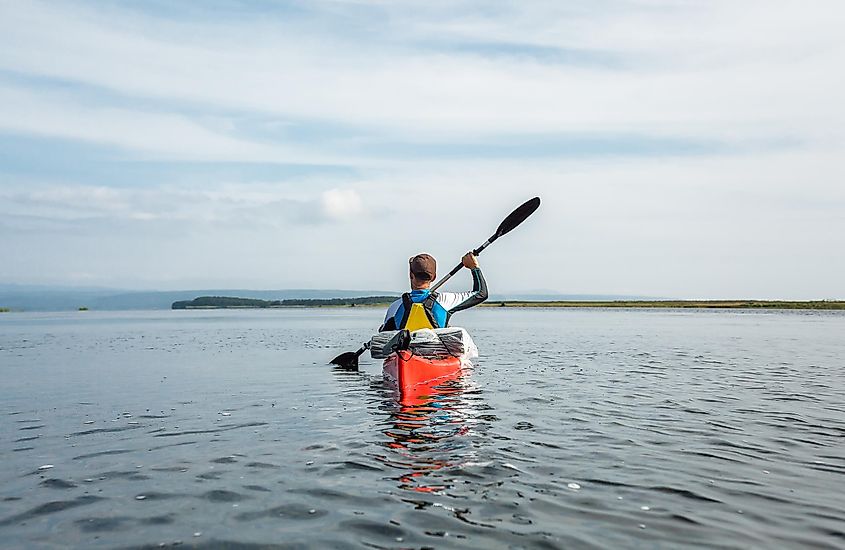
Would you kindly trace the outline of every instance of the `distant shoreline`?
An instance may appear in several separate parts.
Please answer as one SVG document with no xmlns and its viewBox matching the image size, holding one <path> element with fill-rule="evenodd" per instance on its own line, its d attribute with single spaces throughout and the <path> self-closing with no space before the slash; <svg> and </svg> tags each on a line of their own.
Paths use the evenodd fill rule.
<svg viewBox="0 0 845 550">
<path fill-rule="evenodd" d="M 540 301 L 508 300 L 492 300 L 479 305 L 486 308 L 501 308 L 604 309 L 707 309 L 788 310 L 845 310 L 845 301 L 838 300 L 792 301 L 770 300 L 640 300 L 594 301 L 584 300 L 570 301 L 562 300 Z M 194 305 L 183 302 L 170 309 L 181 310 L 258 309 L 332 309 L 356 307 L 363 308 L 387 308 L 396 298 L 374 301 L 374 297 L 366 298 L 314 300 L 270 301 L 265 304 L 206 303 Z M 83 307 L 65 310 L 29 310 L 22 308 L 0 307 L 0 314 L 30 311 L 96 311 L 100 309 Z M 102 311 L 122 311 L 111 309 L 103 309 Z M 137 308 L 130 308 L 125 311 L 137 310 Z M 150 310 L 161 310 L 159 307 Z"/>
<path fill-rule="evenodd" d="M 483 303 L 481 307 L 540 308 L 597 308 L 688 309 L 782 309 L 805 310 L 845 310 L 845 301 L 791 301 L 769 300 L 658 300 L 568 301 L 563 300 L 551 301 L 493 300 Z M 372 296 L 374 297 L 269 301 L 224 297 L 202 297 L 189 301 L 174 302 L 172 309 L 268 309 L 293 308 L 387 307 L 397 298 L 386 296 Z"/>
<path fill-rule="evenodd" d="M 689 309 L 789 309 L 812 310 L 845 310 L 845 301 L 789 301 L 767 300 L 657 300 L 655 301 L 498 301 L 486 302 L 481 306 L 488 307 L 513 307 L 530 308 L 534 307 L 557 308 L 636 308 L 653 309 L 658 308 Z"/>
</svg>

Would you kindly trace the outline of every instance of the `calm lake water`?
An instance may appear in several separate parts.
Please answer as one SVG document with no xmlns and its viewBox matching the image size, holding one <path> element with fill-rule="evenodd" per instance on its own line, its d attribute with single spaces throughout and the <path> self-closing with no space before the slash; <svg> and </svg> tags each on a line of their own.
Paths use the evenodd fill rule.
<svg viewBox="0 0 845 550">
<path fill-rule="evenodd" d="M 176 545 L 203 547 L 467 548 L 690 547 L 845 547 L 845 316 L 840 313 L 647 310 L 525 310 L 492 308 L 462 312 L 453 321 L 471 332 L 483 356 L 463 379 L 417 406 L 400 406 L 382 380 L 380 363 L 366 358 L 357 373 L 340 372 L 325 365 L 333 356 L 368 339 L 382 312 L 370 309 L 26 314 L 0 314 L 0 547 L 153 547 Z"/>
</svg>

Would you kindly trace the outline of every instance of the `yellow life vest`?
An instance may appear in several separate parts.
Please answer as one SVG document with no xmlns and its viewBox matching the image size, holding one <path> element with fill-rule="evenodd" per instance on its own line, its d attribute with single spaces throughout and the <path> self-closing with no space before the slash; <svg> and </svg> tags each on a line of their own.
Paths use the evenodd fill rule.
<svg viewBox="0 0 845 550">
<path fill-rule="evenodd" d="M 410 331 L 413 331 L 421 329 L 431 329 L 435 328 L 427 315 L 422 303 L 412 303 L 404 328 Z"/>
<path fill-rule="evenodd" d="M 422 302 L 412 302 L 410 294 L 406 293 L 402 295 L 404 308 L 404 314 L 399 324 L 395 329 L 400 330 L 405 329 L 411 331 L 423 329 L 429 329 L 440 328 L 435 319 L 432 309 L 436 300 L 436 294 L 431 294 L 425 298 Z"/>
</svg>

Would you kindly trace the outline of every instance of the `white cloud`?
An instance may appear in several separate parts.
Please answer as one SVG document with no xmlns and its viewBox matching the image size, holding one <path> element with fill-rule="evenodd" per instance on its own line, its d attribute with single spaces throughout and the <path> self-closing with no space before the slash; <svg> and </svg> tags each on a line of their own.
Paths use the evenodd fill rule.
<svg viewBox="0 0 845 550">
<path fill-rule="evenodd" d="M 328 219 L 339 221 L 349 220 L 361 215 L 364 213 L 364 205 L 362 200 L 358 193 L 352 189 L 331 189 L 322 193 L 321 198 L 322 211 Z"/>
<path fill-rule="evenodd" d="M 844 177 L 837 150 L 824 153 L 808 152 L 727 158 L 719 156 L 668 160 L 647 158 L 610 163 L 580 160 L 531 162 L 427 162 L 394 169 L 348 186 L 323 189 L 305 185 L 210 183 L 198 188 L 169 186 L 111 189 L 73 185 L 0 189 L 0 224 L 25 229 L 22 239 L 0 239 L 0 255 L 21 259 L 2 267 L 0 277 L 18 277 L 44 263 L 47 257 L 58 265 L 96 266 L 117 280 L 99 282 L 119 285 L 120 278 L 155 280 L 159 271 L 171 277 L 194 278 L 203 273 L 267 287 L 294 286 L 401 288 L 405 282 L 400 260 L 425 249 L 446 266 L 485 239 L 512 208 L 536 193 L 544 200 L 540 210 L 524 225 L 495 244 L 481 258 L 494 292 L 510 289 L 549 288 L 572 293 L 621 293 L 679 297 L 819 298 L 841 296 L 845 262 L 835 251 L 845 248 L 845 187 L 829 185 L 828 177 Z M 160 246 L 141 257 L 132 251 L 147 240 Z M 358 266 L 341 275 L 326 268 L 327 262 Z M 233 259 L 224 265 L 209 266 L 206 255 Z M 17 249 L 19 242 L 40 253 L 35 258 Z M 42 223 L 19 216 L 43 214 Z M 115 241 L 96 250 L 91 245 Z"/>
<path fill-rule="evenodd" d="M 79 221 L 89 223 L 93 218 L 109 222 L 136 221 L 151 221 L 174 222 L 196 226 L 207 224 L 239 225 L 253 229 L 294 225 L 357 220 L 366 212 L 362 198 L 356 190 L 335 188 L 321 192 L 317 189 L 309 191 L 293 190 L 290 184 L 256 183 L 241 184 L 209 182 L 202 186 L 173 186 L 111 187 L 75 184 L 43 184 L 9 185 L 0 188 L 0 215 L 15 217 L 43 217 L 45 230 L 55 227 L 48 220 Z"/>
<path fill-rule="evenodd" d="M 86 141 L 141 153 L 147 158 L 190 160 L 274 162 L 321 162 L 330 157 L 309 152 L 293 145 L 270 145 L 232 137 L 193 118 L 177 113 L 81 104 L 64 94 L 0 84 L 0 105 L 7 106 L 0 109 L 0 131 Z"/>
<path fill-rule="evenodd" d="M 6 38 L 0 53 L 0 67 L 68 79 L 111 89 L 128 95 L 174 100 L 389 129 L 417 139 L 480 135 L 491 132 L 635 132 L 713 137 L 731 141 L 783 134 L 811 139 L 843 138 L 831 122 L 844 122 L 838 100 L 843 91 L 843 72 L 834 69 L 845 61 L 845 46 L 839 30 L 845 12 L 839 3 L 824 2 L 825 10 L 783 1 L 746 3 L 720 2 L 709 4 L 632 2 L 579 14 L 547 2 L 509 4 L 487 16 L 448 18 L 449 9 L 436 10 L 419 23 L 416 11 L 385 7 L 395 28 L 378 27 L 373 41 L 321 31 L 317 25 L 248 20 L 248 24 L 169 22 L 118 13 L 36 4 L 6 8 L 1 29 Z M 544 63 L 522 57 L 484 56 L 458 51 L 432 51 L 415 46 L 445 38 L 609 51 L 623 59 L 622 69 Z M 415 41 L 398 38 L 405 30 Z"/>
<path fill-rule="evenodd" d="M 344 286 L 392 288 L 406 284 L 400 259 L 426 249 L 446 263 L 483 241 L 512 207 L 536 193 L 545 201 L 536 217 L 481 258 L 494 289 L 553 288 L 568 292 L 613 292 L 685 297 L 843 297 L 845 259 L 833 252 L 845 248 L 845 171 L 841 162 L 845 137 L 844 4 L 825 0 L 809 5 L 791 0 L 702 2 L 642 0 L 578 3 L 539 0 L 530 2 L 316 2 L 305 5 L 315 13 L 305 17 L 178 20 L 76 3 L 0 2 L 0 128 L 5 134 L 46 136 L 118 147 L 138 159 L 345 164 L 357 172 L 332 180 L 295 178 L 285 184 L 211 174 L 203 185 L 178 185 L 167 179 L 121 188 L 65 181 L 55 175 L 39 185 L 9 169 L 0 185 L 0 231 L 16 231 L 15 239 L 0 239 L 0 256 L 17 259 L 0 266 L 0 277 L 23 280 L 40 273 L 101 273 L 115 285 L 132 277 L 181 279 L 207 274 L 269 286 Z M 449 144 L 520 143 L 521 138 L 558 134 L 671 138 L 716 144 L 710 153 L 572 157 L 471 159 L 449 154 Z M 273 127 L 263 136 L 238 126 L 239 116 Z M 439 146 L 443 156 L 416 156 L 408 143 Z M 341 275 L 324 268 L 329 261 L 360 266 Z M 303 126 L 307 140 L 286 129 Z"/>
</svg>

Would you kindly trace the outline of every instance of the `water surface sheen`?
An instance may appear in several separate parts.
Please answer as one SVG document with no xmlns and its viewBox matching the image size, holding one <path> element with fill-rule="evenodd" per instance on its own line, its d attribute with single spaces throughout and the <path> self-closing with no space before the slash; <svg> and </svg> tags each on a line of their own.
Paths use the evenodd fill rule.
<svg viewBox="0 0 845 550">
<path fill-rule="evenodd" d="M 7 314 L 0 316 L 0 538 L 8 547 L 156 547 L 160 545 L 373 548 L 424 547 L 486 548 L 657 547 L 845 547 L 845 316 L 836 313 L 614 310 L 472 310 L 453 319 L 473 333 L 483 356 L 463 380 L 412 406 L 401 406 L 382 382 L 380 363 L 367 359 L 358 373 L 338 372 L 325 364 L 335 353 L 356 348 L 378 322 L 380 311 L 356 308 L 325 310 Z"/>
</svg>

